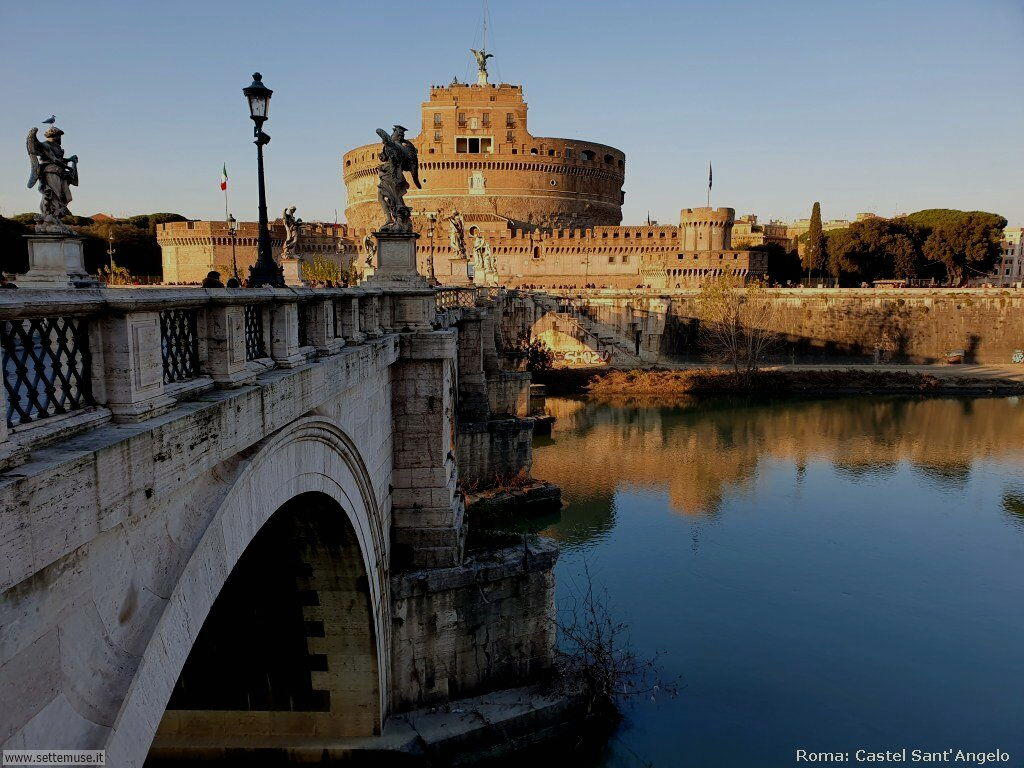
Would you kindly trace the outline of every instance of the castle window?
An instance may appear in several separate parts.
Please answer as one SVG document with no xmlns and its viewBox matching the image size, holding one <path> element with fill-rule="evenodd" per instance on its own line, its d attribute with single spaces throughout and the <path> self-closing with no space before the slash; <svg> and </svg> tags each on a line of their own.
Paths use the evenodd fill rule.
<svg viewBox="0 0 1024 768">
<path fill-rule="evenodd" d="M 613 256 L 609 256 L 608 259 L 608 263 L 614 263 L 615 259 L 615 257 Z"/>
<path fill-rule="evenodd" d="M 572 149 L 570 148 L 566 148 L 565 151 L 565 157 L 567 158 L 571 158 L 572 156 Z"/>
<path fill-rule="evenodd" d="M 351 164 L 351 160 L 346 160 L 346 167 L 349 167 Z"/>
<path fill-rule="evenodd" d="M 533 248 L 533 258 L 538 259 L 540 258 L 540 246 L 536 244 Z"/>
<path fill-rule="evenodd" d="M 629 259 L 629 258 L 628 254 L 623 254 L 621 258 L 621 262 L 623 263 L 627 263 Z"/>
<path fill-rule="evenodd" d="M 434 131 L 434 141 L 437 142 L 441 142 L 442 140 L 442 132 L 438 130 Z"/>
<path fill-rule="evenodd" d="M 613 159 L 612 155 L 608 154 L 607 153 L 604 157 L 604 162 L 608 164 L 612 164 L 613 163 Z"/>
<path fill-rule="evenodd" d="M 518 150 L 515 148 L 512 149 L 512 154 L 514 155 L 518 154 Z"/>
<path fill-rule="evenodd" d="M 441 127 L 442 123 L 442 114 L 435 112 L 433 115 L 433 123 L 435 127 Z"/>
<path fill-rule="evenodd" d="M 490 127 L 490 112 L 485 112 L 482 116 L 482 125 L 485 127 Z"/>
<path fill-rule="evenodd" d="M 555 155 L 555 151 L 553 149 L 549 149 L 548 152 L 548 156 L 553 156 Z"/>
<path fill-rule="evenodd" d="M 508 131 L 506 135 L 506 139 L 507 143 L 512 143 L 514 140 L 514 135 L 512 131 Z"/>
<path fill-rule="evenodd" d="M 456 137 L 456 152 L 473 154 L 488 153 L 492 151 L 492 137 Z"/>
<path fill-rule="evenodd" d="M 620 169 L 624 168 L 624 164 L 623 160 L 619 160 L 618 162 L 618 166 Z"/>
<path fill-rule="evenodd" d="M 506 127 L 511 128 L 515 128 L 515 119 L 513 113 L 506 113 Z"/>
<path fill-rule="evenodd" d="M 457 119 L 459 127 L 466 127 L 466 117 L 465 113 L 460 112 Z"/>
<path fill-rule="evenodd" d="M 532 155 L 538 155 L 538 150 L 535 148 L 531 148 L 530 153 Z"/>
<path fill-rule="evenodd" d="M 593 161 L 596 156 L 594 152 L 589 150 L 584 150 L 581 154 L 583 160 L 588 161 Z"/>
<path fill-rule="evenodd" d="M 473 130 L 477 130 L 479 126 L 479 121 L 477 117 L 472 117 L 469 122 L 470 122 L 469 128 Z"/>
</svg>

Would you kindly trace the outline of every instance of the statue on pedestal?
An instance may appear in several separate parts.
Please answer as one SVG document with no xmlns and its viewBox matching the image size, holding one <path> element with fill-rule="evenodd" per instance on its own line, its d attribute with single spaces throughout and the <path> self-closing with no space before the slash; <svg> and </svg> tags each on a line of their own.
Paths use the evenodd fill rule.
<svg viewBox="0 0 1024 768">
<path fill-rule="evenodd" d="M 390 137 L 382 128 L 376 131 L 382 141 L 380 156 L 382 161 L 378 168 L 379 178 L 378 199 L 386 218 L 385 224 L 381 227 L 381 232 L 412 232 L 411 209 L 404 203 L 404 194 L 409 190 L 409 184 L 405 178 L 406 171 L 410 174 L 417 189 L 422 188 L 418 175 L 418 155 L 415 146 L 405 138 L 406 128 L 396 124 Z"/>
<path fill-rule="evenodd" d="M 486 240 L 479 231 L 474 236 L 474 250 L 473 257 L 474 267 L 478 270 L 482 270 L 486 269 L 488 260 L 487 255 L 488 245 Z"/>
<path fill-rule="evenodd" d="M 449 243 L 457 259 L 467 259 L 467 253 L 465 239 L 465 224 L 462 216 L 457 209 L 453 209 L 453 213 L 447 219 L 449 223 L 450 231 Z"/>
<path fill-rule="evenodd" d="M 37 185 L 42 197 L 40 208 L 41 213 L 38 220 L 43 227 L 55 231 L 69 231 L 62 223 L 62 218 L 71 215 L 69 207 L 72 197 L 70 186 L 78 186 L 77 154 L 65 159 L 61 140 L 62 130 L 51 124 L 44 134 L 46 142 L 40 142 L 37 137 L 38 129 L 34 127 L 28 133 L 26 148 L 30 159 L 31 172 L 27 187 L 31 188 Z"/>
<path fill-rule="evenodd" d="M 374 267 L 374 262 L 377 252 L 377 245 L 372 233 L 368 232 L 364 237 L 362 242 L 365 255 L 365 266 L 362 271 L 363 275 Z"/>
<path fill-rule="evenodd" d="M 493 54 L 487 53 L 484 49 L 478 50 L 474 49 L 470 49 L 476 60 L 478 68 L 478 85 L 488 85 L 487 59 L 493 58 Z"/>
<path fill-rule="evenodd" d="M 294 205 L 284 209 L 283 214 L 283 221 L 285 229 L 285 237 L 283 247 L 283 257 L 288 258 L 299 258 L 298 242 L 301 232 L 302 219 L 295 217 L 296 208 Z"/>
</svg>

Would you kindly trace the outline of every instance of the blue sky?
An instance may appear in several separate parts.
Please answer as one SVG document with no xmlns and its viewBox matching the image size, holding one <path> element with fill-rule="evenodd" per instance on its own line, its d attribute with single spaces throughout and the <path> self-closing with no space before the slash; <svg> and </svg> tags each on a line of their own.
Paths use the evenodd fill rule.
<svg viewBox="0 0 1024 768">
<path fill-rule="evenodd" d="M 639 223 L 648 213 L 664 223 L 677 222 L 679 208 L 704 204 L 707 161 L 715 165 L 713 203 L 784 220 L 808 216 L 813 200 L 821 200 L 824 218 L 945 207 L 998 211 L 1018 225 L 1024 222 L 1024 7 L 1020 0 L 943 0 L 726 2 L 491 0 L 493 72 L 526 88 L 532 134 L 584 138 L 614 145 L 627 153 L 625 223 Z M 429 85 L 471 75 L 470 46 L 480 38 L 480 0 L 392 0 L 386 3 L 297 0 L 282 2 L 54 0 L 44 4 L 0 0 L 0 73 L 4 105 L 0 112 L 0 214 L 36 210 L 38 194 L 28 189 L 24 137 L 31 125 L 56 112 L 68 152 L 80 155 L 82 184 L 71 207 L 78 214 L 174 211 L 198 218 L 224 217 L 218 180 L 222 162 L 228 165 L 232 211 L 242 220 L 256 217 L 255 160 L 247 109 L 240 91 L 257 68 L 273 91 L 267 164 L 271 212 L 293 203 L 306 220 L 342 218 L 345 201 L 339 160 L 346 149 L 374 140 L 374 128 L 400 123 L 415 127 Z"/>
</svg>

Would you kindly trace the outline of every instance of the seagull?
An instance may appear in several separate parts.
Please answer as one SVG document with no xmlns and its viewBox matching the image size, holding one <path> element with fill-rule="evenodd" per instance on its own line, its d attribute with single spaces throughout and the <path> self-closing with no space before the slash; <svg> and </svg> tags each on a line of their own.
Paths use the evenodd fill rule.
<svg viewBox="0 0 1024 768">
<path fill-rule="evenodd" d="M 51 115 L 49 118 L 42 121 L 43 124 L 50 124 L 50 125 L 54 124 L 56 119 L 54 115 Z"/>
</svg>

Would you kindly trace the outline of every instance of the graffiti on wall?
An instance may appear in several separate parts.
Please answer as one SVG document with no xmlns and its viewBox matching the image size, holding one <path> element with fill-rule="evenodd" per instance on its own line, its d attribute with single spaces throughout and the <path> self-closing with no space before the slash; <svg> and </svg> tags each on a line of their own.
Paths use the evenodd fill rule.
<svg viewBox="0 0 1024 768">
<path fill-rule="evenodd" d="M 606 351 L 597 351 L 587 348 L 581 349 L 559 350 L 553 351 L 553 358 L 556 364 L 559 363 L 564 365 L 587 366 L 607 365 L 610 361 L 610 354 Z"/>
</svg>

